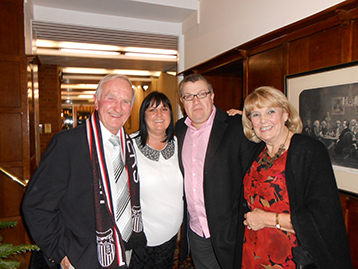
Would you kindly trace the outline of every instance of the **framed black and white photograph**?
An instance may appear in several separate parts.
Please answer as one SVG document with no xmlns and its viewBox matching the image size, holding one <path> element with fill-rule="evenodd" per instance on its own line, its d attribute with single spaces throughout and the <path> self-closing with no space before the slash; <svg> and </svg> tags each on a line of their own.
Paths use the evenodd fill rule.
<svg viewBox="0 0 358 269">
<path fill-rule="evenodd" d="M 330 155 L 337 181 L 339 189 L 345 191 L 358 195 L 358 61 L 353 63 L 345 64 L 317 70 L 286 76 L 285 79 L 285 93 L 291 103 L 298 111 L 300 115 L 304 126 L 303 133 L 309 135 L 322 142 L 326 147 Z"/>
</svg>

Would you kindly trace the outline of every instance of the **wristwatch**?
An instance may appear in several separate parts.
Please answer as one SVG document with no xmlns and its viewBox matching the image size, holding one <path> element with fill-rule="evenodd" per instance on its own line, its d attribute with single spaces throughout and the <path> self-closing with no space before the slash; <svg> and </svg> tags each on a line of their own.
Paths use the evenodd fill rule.
<svg viewBox="0 0 358 269">
<path fill-rule="evenodd" d="M 276 213 L 276 223 L 275 227 L 278 229 L 281 229 L 281 226 L 279 222 L 279 213 Z"/>
</svg>

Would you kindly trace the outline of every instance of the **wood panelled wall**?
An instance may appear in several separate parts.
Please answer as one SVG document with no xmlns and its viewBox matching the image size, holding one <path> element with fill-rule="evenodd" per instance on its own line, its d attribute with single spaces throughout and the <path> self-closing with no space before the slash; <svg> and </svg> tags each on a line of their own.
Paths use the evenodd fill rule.
<svg viewBox="0 0 358 269">
<path fill-rule="evenodd" d="M 60 131 L 61 131 L 62 120 L 61 117 L 61 90 L 59 74 L 60 72 L 60 67 L 56 65 L 45 65 L 43 64 L 39 66 L 38 74 L 39 86 L 39 123 L 43 125 L 43 130 L 40 134 L 40 155 L 42 155 L 47 148 L 53 135 Z M 51 132 L 47 133 L 45 131 L 45 124 L 50 125 Z"/>
<path fill-rule="evenodd" d="M 224 53 L 202 64 L 184 71 L 183 74 L 198 73 L 205 75 L 214 86 L 215 96 L 215 102 L 220 108 L 240 107 L 242 100 L 257 87 L 266 85 L 275 87 L 284 92 L 284 82 L 285 76 L 297 73 L 328 67 L 340 64 L 358 61 L 358 0 L 347 1 L 300 21 L 267 34 Z M 354 267 L 358 269 L 358 200 L 356 195 L 350 195 L 346 193 L 341 193 L 341 200 L 347 228 L 350 246 Z M 232 96 L 241 96 L 236 98 L 234 104 Z M 236 83 L 242 80 L 241 84 Z"/>
<path fill-rule="evenodd" d="M 27 95 L 27 75 L 26 71 L 27 63 L 24 46 L 24 21 L 23 0 L 0 0 L 0 106 L 0 166 L 21 180 L 29 179 L 30 175 L 30 158 Z M 24 191 L 23 187 L 9 178 L 4 173 L 0 172 L 0 221 L 18 221 L 16 228 L 0 230 L 4 242 L 16 245 L 25 243 L 28 240 L 26 235 L 25 230 L 20 214 L 20 205 Z M 25 255 L 16 255 L 16 259 L 24 261 Z"/>
<path fill-rule="evenodd" d="M 259 86 L 266 85 L 270 85 L 282 90 L 284 89 L 284 76 L 287 75 L 303 72 L 358 60 L 358 25 L 357 19 L 358 15 L 357 0 L 349 11 L 336 8 L 331 12 L 333 17 L 329 17 L 304 28 L 295 30 L 300 23 L 293 25 L 292 31 L 264 44 L 254 47 L 245 50 L 247 56 L 245 60 L 246 72 L 246 95 Z M 339 14 L 346 14 L 343 18 Z M 250 46 L 247 43 L 245 47 Z"/>
</svg>

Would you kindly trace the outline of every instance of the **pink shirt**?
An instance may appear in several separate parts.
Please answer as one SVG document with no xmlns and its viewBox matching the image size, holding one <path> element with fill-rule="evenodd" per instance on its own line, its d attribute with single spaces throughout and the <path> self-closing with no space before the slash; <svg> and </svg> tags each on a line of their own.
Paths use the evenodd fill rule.
<svg viewBox="0 0 358 269">
<path fill-rule="evenodd" d="M 203 188 L 204 171 L 204 167 L 206 152 L 216 111 L 215 105 L 213 106 L 211 115 L 205 124 L 198 129 L 192 126 L 191 120 L 187 117 L 185 123 L 188 127 L 183 144 L 182 156 L 183 164 L 185 172 L 184 179 L 185 192 L 188 210 L 190 217 L 190 228 L 197 234 L 202 237 L 209 238 L 210 234 L 205 207 Z"/>
</svg>

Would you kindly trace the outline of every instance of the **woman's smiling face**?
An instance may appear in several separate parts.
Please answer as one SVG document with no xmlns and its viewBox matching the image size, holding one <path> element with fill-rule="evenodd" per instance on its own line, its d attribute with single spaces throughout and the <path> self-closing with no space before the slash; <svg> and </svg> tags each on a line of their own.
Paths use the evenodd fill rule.
<svg viewBox="0 0 358 269">
<path fill-rule="evenodd" d="M 147 126 L 148 133 L 156 134 L 161 135 L 165 135 L 165 132 L 169 125 L 171 120 L 170 112 L 170 108 L 166 106 L 164 106 L 161 102 L 156 108 L 155 103 L 153 103 L 148 107 L 145 112 L 145 119 Z"/>
<path fill-rule="evenodd" d="M 281 141 L 283 136 L 285 133 L 285 123 L 288 118 L 288 114 L 283 108 L 275 107 L 270 107 L 258 108 L 256 105 L 250 114 L 250 118 L 255 134 L 262 140 L 267 144 L 274 146 Z"/>
</svg>

